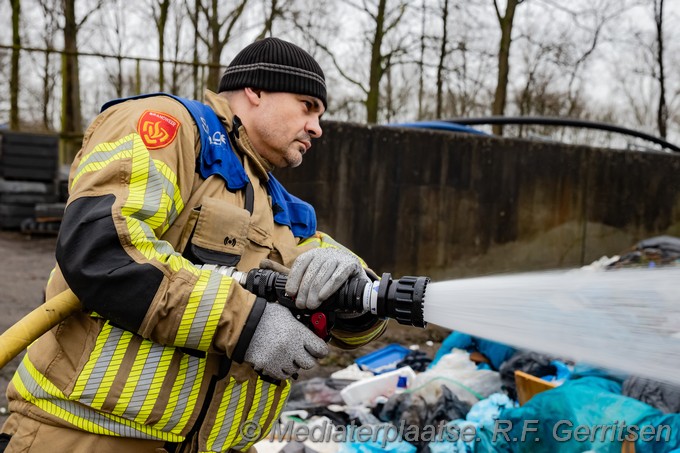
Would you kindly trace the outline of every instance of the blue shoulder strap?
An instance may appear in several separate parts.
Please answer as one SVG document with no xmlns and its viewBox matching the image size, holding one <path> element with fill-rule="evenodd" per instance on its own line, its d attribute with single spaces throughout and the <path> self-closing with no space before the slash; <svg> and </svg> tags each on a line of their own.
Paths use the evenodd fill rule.
<svg viewBox="0 0 680 453">
<path fill-rule="evenodd" d="M 111 106 L 130 99 L 139 99 L 161 95 L 168 96 L 183 104 L 192 116 L 200 132 L 201 152 L 198 162 L 200 175 L 205 179 L 216 174 L 224 179 L 229 190 L 233 191 L 243 189 L 249 182 L 247 175 L 227 136 L 224 126 L 212 109 L 206 105 L 200 102 L 183 98 L 168 93 L 150 93 L 127 98 L 112 100 L 102 106 L 101 112 Z M 307 238 L 316 233 L 316 216 L 313 207 L 308 203 L 292 195 L 269 172 L 269 180 L 266 186 L 269 194 L 272 198 L 275 223 L 288 226 L 292 231 L 295 237 Z"/>
</svg>

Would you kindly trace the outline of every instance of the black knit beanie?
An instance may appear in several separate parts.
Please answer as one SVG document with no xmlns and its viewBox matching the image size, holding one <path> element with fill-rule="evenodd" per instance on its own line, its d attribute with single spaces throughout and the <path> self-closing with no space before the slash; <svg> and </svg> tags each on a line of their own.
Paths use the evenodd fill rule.
<svg viewBox="0 0 680 453">
<path fill-rule="evenodd" d="M 249 45 L 239 52 L 228 66 L 221 80 L 218 92 L 233 90 L 247 87 L 276 92 L 286 92 L 309 95 L 320 99 L 327 108 L 327 98 L 324 74 L 321 68 L 311 55 L 296 45 L 276 38 L 265 38 Z"/>
</svg>

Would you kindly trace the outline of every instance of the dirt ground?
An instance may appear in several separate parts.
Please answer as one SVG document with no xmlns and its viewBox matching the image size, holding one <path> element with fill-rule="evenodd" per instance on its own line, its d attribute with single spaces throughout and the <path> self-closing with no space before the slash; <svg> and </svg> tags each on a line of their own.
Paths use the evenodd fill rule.
<svg viewBox="0 0 680 453">
<path fill-rule="evenodd" d="M 54 251 L 57 237 L 26 236 L 15 232 L 0 231 L 0 333 L 4 331 L 42 302 L 44 285 L 54 264 Z M 344 351 L 332 348 L 331 354 L 320 362 L 320 366 L 300 374 L 299 381 L 318 376 L 324 377 L 351 364 L 354 359 L 391 343 L 397 343 L 405 346 L 418 345 L 420 349 L 432 357 L 447 334 L 447 330 L 434 326 L 423 329 L 401 326 L 392 320 L 387 332 L 378 340 L 368 345 L 353 351 Z M 0 370 L 0 426 L 7 417 L 7 401 L 5 395 L 5 390 L 23 354 L 22 354 Z M 427 341 L 432 341 L 432 345 L 428 346 Z"/>
</svg>

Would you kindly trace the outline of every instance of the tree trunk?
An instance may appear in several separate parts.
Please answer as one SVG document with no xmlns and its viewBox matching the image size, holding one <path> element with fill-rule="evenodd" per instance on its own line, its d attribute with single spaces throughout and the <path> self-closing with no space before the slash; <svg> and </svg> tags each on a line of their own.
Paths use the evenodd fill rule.
<svg viewBox="0 0 680 453">
<path fill-rule="evenodd" d="M 158 4 L 159 10 L 156 19 L 156 26 L 158 34 L 159 44 L 158 50 L 159 66 L 159 91 L 164 91 L 165 80 L 164 71 L 164 57 L 165 35 L 165 29 L 168 15 L 168 11 L 170 4 L 170 0 L 161 0 Z"/>
<path fill-rule="evenodd" d="M 223 48 L 220 41 L 220 29 L 222 24 L 219 21 L 218 0 L 212 0 L 212 15 L 208 19 L 210 23 L 210 38 L 209 60 L 210 66 L 208 72 L 208 79 L 207 84 L 209 89 L 217 91 L 220 79 L 220 59 Z"/>
<path fill-rule="evenodd" d="M 505 15 L 501 17 L 496 0 L 494 2 L 501 30 L 501 34 L 498 57 L 498 74 L 497 83 L 492 110 L 492 114 L 502 116 L 505 112 L 509 71 L 509 61 L 510 49 L 512 41 L 512 30 L 516 6 L 523 0 L 508 0 Z M 493 133 L 497 135 L 502 135 L 503 130 L 501 125 L 493 125 Z"/>
<path fill-rule="evenodd" d="M 422 20 L 421 25 L 420 48 L 419 73 L 418 106 L 418 112 L 417 119 L 422 121 L 424 114 L 424 79 L 425 67 L 424 63 L 426 44 L 425 46 L 426 38 L 426 4 L 424 0 L 422 2 Z"/>
<path fill-rule="evenodd" d="M 449 0 L 444 0 L 444 4 L 442 12 L 443 26 L 443 31 L 440 49 L 440 56 L 437 70 L 436 93 L 436 118 L 442 118 L 443 96 L 443 86 L 444 68 L 447 52 L 446 48 L 448 39 L 447 32 L 448 14 Z"/>
<path fill-rule="evenodd" d="M 51 53 L 48 51 L 44 53 L 44 68 L 42 84 L 42 96 L 43 100 L 42 111 L 43 127 L 47 130 L 51 130 L 50 108 L 49 110 L 53 84 L 50 83 L 50 73 L 49 69 L 50 65 L 50 59 Z"/>
<path fill-rule="evenodd" d="M 12 16 L 12 40 L 13 46 L 11 58 L 10 93 L 10 129 L 14 130 L 18 130 L 20 126 L 18 98 L 19 98 L 19 80 L 20 58 L 21 37 L 20 36 L 20 0 L 11 0 Z"/>
<path fill-rule="evenodd" d="M 267 16 L 264 22 L 263 29 L 260 33 L 255 40 L 259 40 L 263 39 L 268 36 L 272 34 L 273 25 L 276 19 L 280 14 L 280 12 L 277 0 L 271 0 L 271 7 Z"/>
<path fill-rule="evenodd" d="M 201 93 L 199 77 L 199 57 L 198 53 L 199 35 L 198 27 L 199 15 L 200 8 L 198 4 L 200 0 L 195 0 L 194 9 L 191 13 L 193 14 L 193 18 L 192 22 L 195 24 L 194 28 L 193 57 L 193 65 L 192 69 L 193 87 L 194 88 L 193 95 L 193 99 L 199 99 L 200 93 Z"/>
<path fill-rule="evenodd" d="M 82 119 L 80 105 L 79 69 L 77 51 L 77 25 L 75 15 L 75 0 L 63 0 L 64 18 L 64 52 L 62 59 L 62 133 L 68 136 L 78 135 L 82 133 Z M 77 146 L 71 146 L 65 151 L 64 160 L 69 163 L 73 160 L 77 151 Z"/>
<path fill-rule="evenodd" d="M 386 0 L 379 0 L 378 9 L 376 19 L 376 27 L 374 37 L 372 44 L 368 95 L 366 100 L 367 122 L 371 124 L 377 123 L 379 106 L 380 84 L 383 74 L 384 69 L 382 63 L 381 47 L 384 34 L 383 30 L 385 18 Z"/>
<path fill-rule="evenodd" d="M 657 125 L 660 136 L 665 139 L 667 136 L 668 110 L 666 99 L 666 86 L 664 63 L 664 55 L 663 14 L 664 0 L 655 0 L 654 5 L 655 21 L 656 25 L 658 77 L 659 87 L 659 99 L 657 113 Z"/>
</svg>

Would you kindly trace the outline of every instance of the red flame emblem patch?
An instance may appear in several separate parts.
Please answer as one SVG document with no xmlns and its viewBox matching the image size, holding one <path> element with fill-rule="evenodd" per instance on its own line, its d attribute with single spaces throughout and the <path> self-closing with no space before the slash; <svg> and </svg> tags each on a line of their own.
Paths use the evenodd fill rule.
<svg viewBox="0 0 680 453">
<path fill-rule="evenodd" d="M 148 110 L 143 113 L 138 122 L 137 130 L 143 142 L 148 150 L 160 149 L 168 145 L 174 141 L 181 123 L 174 117 L 166 113 Z"/>
</svg>

